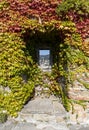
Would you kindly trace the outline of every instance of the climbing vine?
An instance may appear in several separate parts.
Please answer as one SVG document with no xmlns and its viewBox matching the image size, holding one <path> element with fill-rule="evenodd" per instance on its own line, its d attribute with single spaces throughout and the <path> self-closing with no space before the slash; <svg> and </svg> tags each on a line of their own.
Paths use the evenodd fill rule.
<svg viewBox="0 0 89 130">
<path fill-rule="evenodd" d="M 85 38 L 89 36 L 89 1 L 87 0 L 83 1 L 85 0 L 65 0 L 61 2 L 56 9 L 56 11 L 59 16 L 62 20 L 68 20 L 73 21 L 76 25 L 77 31 L 80 35 L 81 33 L 82 38 Z"/>
<path fill-rule="evenodd" d="M 89 12 L 87 7 L 88 0 L 84 3 L 77 0 L 78 4 L 79 5 L 75 4 L 74 0 L 69 1 L 69 0 L 62 1 L 60 0 L 48 0 L 50 1 L 42 0 L 36 0 L 32 1 L 26 0 L 1 0 L 0 3 L 0 64 L 0 111 L 5 110 L 7 114 L 13 116 L 17 116 L 18 111 L 20 111 L 23 106 L 29 99 L 34 91 L 35 84 L 40 84 L 42 80 L 40 77 L 40 71 L 36 62 L 34 54 L 35 50 L 33 45 L 38 43 L 38 39 L 41 39 L 42 45 L 46 42 L 52 42 L 51 46 L 53 46 L 53 54 L 54 58 L 51 75 L 45 75 L 50 77 L 50 81 L 54 81 L 49 85 L 51 92 L 55 95 L 61 95 L 62 100 L 65 107 L 69 112 L 72 103 L 68 96 L 68 91 L 69 85 L 73 83 L 76 78 L 77 73 L 81 74 L 85 71 L 89 71 L 89 43 L 84 40 L 89 34 Z M 65 18 L 60 16 L 65 13 Z M 86 14 L 82 12 L 86 6 L 85 10 Z M 76 21 L 79 17 L 79 22 Z M 72 7 L 74 10 L 72 13 Z M 79 8 L 82 7 L 82 10 Z M 66 5 L 66 9 L 64 8 Z M 75 7 L 77 8 L 75 11 Z"/>
<path fill-rule="evenodd" d="M 25 103 L 29 98 L 33 92 L 34 88 L 34 79 L 37 72 L 38 71 L 37 68 L 32 59 L 31 56 L 28 55 L 28 52 L 26 52 L 26 48 L 24 43 L 16 34 L 6 33 L 1 33 L 0 36 L 0 43 L 1 41 L 0 48 L 0 63 L 1 61 L 0 68 L 0 109 L 6 110 L 8 114 L 13 115 L 11 116 L 16 116 L 17 114 L 16 112 L 20 110 L 23 106 Z"/>
</svg>

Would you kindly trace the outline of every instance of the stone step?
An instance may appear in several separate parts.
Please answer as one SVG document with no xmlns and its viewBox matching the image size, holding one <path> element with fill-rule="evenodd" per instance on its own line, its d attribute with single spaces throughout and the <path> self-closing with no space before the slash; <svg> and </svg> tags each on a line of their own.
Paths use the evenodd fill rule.
<svg viewBox="0 0 89 130">
<path fill-rule="evenodd" d="M 38 122 L 37 124 L 33 124 L 28 122 L 20 122 L 12 121 L 14 122 L 10 121 L 12 122 L 6 122 L 4 125 L 0 126 L 0 130 L 69 130 L 69 129 L 66 124 L 57 124 L 55 123 L 51 124 L 53 123 L 50 124 L 42 122 L 40 123 Z"/>
<path fill-rule="evenodd" d="M 36 86 L 35 89 L 35 93 L 34 97 L 42 96 L 43 97 L 48 97 L 52 94 L 51 93 L 48 87 L 42 87 L 44 86 L 39 87 L 41 86 Z"/>
<path fill-rule="evenodd" d="M 66 126 L 65 120 L 64 119 L 66 115 L 67 112 L 65 110 L 62 104 L 60 103 L 59 103 L 58 99 L 52 96 L 49 98 L 44 98 L 38 97 L 35 99 L 31 101 L 25 106 L 24 107 L 22 111 L 20 113 L 18 118 L 16 119 L 15 120 L 23 122 L 27 122 L 35 124 L 37 127 L 37 128 L 41 129 L 42 128 L 43 130 L 42 126 L 44 126 L 44 130 L 45 130 L 47 126 L 47 130 L 49 128 L 53 128 L 54 130 L 56 129 L 60 130 L 64 130 L 63 126 L 62 128 L 63 125 Z"/>
<path fill-rule="evenodd" d="M 54 114 L 62 115 L 62 116 L 66 114 L 66 112 L 62 104 L 60 103 L 58 98 L 54 97 L 52 99 L 52 95 L 50 98 L 47 98 L 43 97 L 45 98 L 39 97 L 37 97 L 29 102 L 27 105 L 25 105 L 21 112 L 25 114 L 25 113 L 34 114 L 45 114 L 54 115 L 52 114 L 56 115 Z"/>
<path fill-rule="evenodd" d="M 80 128 L 75 125 L 78 123 L 83 123 L 82 121 L 78 122 L 80 120 L 76 119 L 76 114 L 72 115 L 71 114 L 66 112 L 63 106 L 59 101 L 59 99 L 52 95 L 48 98 L 46 98 L 38 97 L 32 100 L 25 105 L 21 112 L 20 112 L 18 117 L 13 119 L 9 119 L 6 123 L 2 124 L 0 124 L 0 130 L 83 130 L 81 126 Z M 83 114 L 81 115 L 82 108 L 78 107 L 80 106 L 78 104 L 76 107 L 77 109 L 75 110 L 79 113 L 79 117 L 77 118 L 81 119 L 80 118 L 85 120 L 85 125 L 86 125 L 86 121 L 88 121 L 88 120 L 83 119 L 85 118 L 85 115 Z M 89 129 L 89 127 L 85 127 L 85 129 L 84 130 L 87 130 Z M 75 124 L 74 126 L 71 124 Z M 89 123 L 87 122 L 87 123 L 88 125 Z"/>
<path fill-rule="evenodd" d="M 55 124 L 53 124 L 49 125 L 51 124 L 46 124 L 40 123 L 37 125 L 31 124 L 33 123 L 23 122 L 19 122 L 12 120 L 10 121 L 5 122 L 7 123 L 1 124 L 0 125 L 0 130 L 89 130 L 89 126 L 84 125 L 76 124 L 71 125 L 71 124 L 67 126 L 66 124 L 57 124 L 59 125 Z"/>
<path fill-rule="evenodd" d="M 23 122 L 30 123 L 34 124 L 38 130 L 42 130 L 40 129 L 44 130 L 49 128 L 53 128 L 53 130 L 68 130 L 66 123 L 63 117 L 51 115 L 45 114 L 26 114 L 28 115 L 24 114 L 20 114 L 20 115 L 17 121 Z"/>
<path fill-rule="evenodd" d="M 14 119 L 21 122 L 27 122 L 32 123 L 37 125 L 39 123 L 40 125 L 43 121 L 43 124 L 51 124 L 49 125 L 56 124 L 60 124 L 65 123 L 64 117 L 60 116 L 51 115 L 45 114 L 25 114 L 21 113 L 17 119 Z"/>
<path fill-rule="evenodd" d="M 40 130 L 38 129 L 37 129 L 35 125 L 31 123 L 25 122 L 18 122 L 14 120 L 10 121 L 7 121 L 5 124 L 1 125 L 0 126 L 0 130 Z"/>
</svg>

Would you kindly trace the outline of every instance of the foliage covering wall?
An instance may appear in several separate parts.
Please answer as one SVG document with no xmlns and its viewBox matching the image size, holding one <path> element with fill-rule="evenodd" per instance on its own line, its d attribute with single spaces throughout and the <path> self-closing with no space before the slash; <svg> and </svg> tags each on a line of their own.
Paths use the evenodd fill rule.
<svg viewBox="0 0 89 130">
<path fill-rule="evenodd" d="M 0 43 L 1 41 L 0 48 L 0 109 L 9 112 L 7 113 L 13 116 L 16 116 L 17 114 L 16 112 L 21 110 L 21 109 L 25 103 L 30 97 L 34 90 L 34 82 L 35 76 L 37 73 L 37 67 L 34 63 L 31 57 L 32 56 L 29 56 L 27 51 L 26 48 L 25 44 L 22 39 L 15 34 L 7 33 L 1 33 L 0 36 Z"/>
<path fill-rule="evenodd" d="M 34 61 L 33 57 L 30 55 L 32 52 L 32 48 L 34 49 L 31 39 L 33 35 L 37 37 L 39 33 L 41 39 L 42 35 L 50 36 L 50 34 L 55 41 L 51 43 L 53 44 L 57 43 L 58 52 L 57 53 L 60 63 L 56 63 L 57 59 L 53 65 L 52 75 L 56 81 L 61 80 L 59 85 L 60 89 L 56 89 L 54 86 L 54 91 L 61 91 L 60 94 L 62 98 L 63 104 L 68 111 L 70 108 L 71 100 L 69 99 L 67 94 L 68 90 L 69 83 L 72 83 L 74 77 L 73 73 L 71 79 L 70 79 L 73 68 L 82 69 L 82 65 L 85 71 L 89 71 L 89 42 L 84 42 L 84 38 L 87 38 L 89 34 L 89 14 L 88 10 L 89 9 L 85 10 L 86 14 L 82 14 L 76 13 L 77 10 L 79 11 L 80 9 L 75 10 L 74 1 L 71 0 L 73 4 L 66 9 L 62 10 L 65 5 L 72 4 L 68 0 L 64 1 L 64 5 L 60 0 L 53 1 L 40 0 L 36 1 L 36 0 L 32 1 L 26 0 L 1 0 L 0 3 L 0 107 L 1 111 L 5 110 L 9 115 L 13 116 L 17 116 L 17 112 L 20 111 L 24 104 L 28 101 L 32 94 L 34 90 L 35 85 L 38 83 L 40 72 L 37 65 Z M 74 8 L 73 14 L 68 12 L 69 7 Z M 29 39 L 30 48 L 26 48 L 28 43 L 26 39 Z M 82 3 L 81 2 L 77 5 L 80 7 Z M 56 38 L 53 38 L 56 33 L 57 33 Z M 65 18 L 62 17 L 65 12 Z M 76 21 L 79 17 L 79 22 Z M 59 39 L 59 44 L 57 39 Z M 76 70 L 77 74 L 79 72 Z M 37 39 L 34 39 L 35 42 Z M 75 1 L 80 2 L 78 0 Z M 37 44 L 37 42 L 34 43 Z M 87 3 L 85 6 L 86 7 Z M 50 39 L 52 38 L 47 38 Z"/>
</svg>

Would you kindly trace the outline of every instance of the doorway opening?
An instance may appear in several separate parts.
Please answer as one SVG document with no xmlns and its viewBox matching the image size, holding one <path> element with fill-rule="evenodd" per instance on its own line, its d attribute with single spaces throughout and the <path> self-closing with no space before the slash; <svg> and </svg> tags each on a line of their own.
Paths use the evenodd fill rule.
<svg viewBox="0 0 89 130">
<path fill-rule="evenodd" d="M 51 69 L 52 64 L 52 60 L 51 56 L 52 58 L 51 54 L 51 50 L 49 49 L 39 49 L 38 52 L 38 60 L 39 68 L 40 66 L 41 70 L 46 71 L 50 71 Z"/>
</svg>

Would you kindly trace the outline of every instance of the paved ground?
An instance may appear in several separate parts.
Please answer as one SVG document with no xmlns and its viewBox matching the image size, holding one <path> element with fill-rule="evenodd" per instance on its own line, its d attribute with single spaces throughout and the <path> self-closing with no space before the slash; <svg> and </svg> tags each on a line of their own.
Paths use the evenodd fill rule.
<svg viewBox="0 0 89 130">
<path fill-rule="evenodd" d="M 77 124 L 77 122 L 71 122 L 70 124 L 70 120 L 68 118 L 68 114 L 65 110 L 61 103 L 60 104 L 59 99 L 55 98 L 54 96 L 50 96 L 49 98 L 38 97 L 32 100 L 26 105 L 24 107 L 20 113 L 19 114 L 18 118 L 14 119 L 9 119 L 6 123 L 2 124 L 0 124 L 0 130 L 89 130 L 88 124 Z"/>
</svg>

